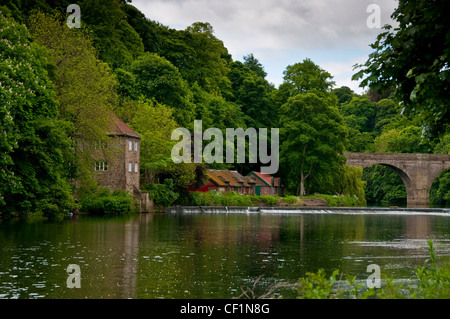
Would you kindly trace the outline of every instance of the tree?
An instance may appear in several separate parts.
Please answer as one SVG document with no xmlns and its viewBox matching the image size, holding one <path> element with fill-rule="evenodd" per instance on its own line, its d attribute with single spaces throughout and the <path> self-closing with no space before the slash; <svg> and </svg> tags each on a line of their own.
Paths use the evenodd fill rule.
<svg viewBox="0 0 450 319">
<path fill-rule="evenodd" d="M 264 80 L 267 75 L 262 64 L 255 58 L 253 54 L 248 54 L 250 55 L 244 56 L 244 64 L 259 77 Z"/>
<path fill-rule="evenodd" d="M 449 130 L 450 116 L 449 106 L 450 102 L 449 88 L 450 84 L 450 21 L 447 15 L 450 9 L 450 2 L 445 0 L 427 1 L 414 1 L 400 0 L 397 8 L 391 17 L 400 24 L 397 28 L 387 25 L 371 46 L 373 50 L 365 64 L 356 66 L 361 70 L 352 77 L 356 80 L 362 79 L 361 86 L 368 86 L 376 91 L 385 91 L 393 87 L 396 89 L 396 97 L 410 114 L 419 115 L 427 132 L 431 138 L 444 135 Z"/>
<path fill-rule="evenodd" d="M 271 88 L 268 82 L 259 74 L 251 69 L 246 65 L 238 61 L 231 63 L 231 72 L 228 74 L 232 84 L 233 101 L 239 104 L 245 116 L 245 121 L 248 127 L 263 128 L 273 127 L 277 121 L 277 116 L 274 103 L 271 99 L 269 93 Z M 253 58 L 251 63 L 258 65 L 257 60 Z"/>
<path fill-rule="evenodd" d="M 353 97 L 356 94 L 350 88 L 346 86 L 343 86 L 332 90 L 333 93 L 337 96 L 338 100 L 338 105 L 351 101 Z"/>
<path fill-rule="evenodd" d="M 422 139 L 422 128 L 415 126 L 411 125 L 400 129 L 393 129 L 385 131 L 379 136 L 375 138 L 375 151 L 381 153 L 427 153 L 431 147 L 427 142 Z"/>
<path fill-rule="evenodd" d="M 93 40 L 99 52 L 99 58 L 114 68 L 119 67 L 125 67 L 140 55 L 144 53 L 144 46 L 141 38 L 134 28 L 127 22 L 127 17 L 125 13 L 122 9 L 123 5 L 120 0 L 84 0 L 80 5 L 82 13 L 82 21 L 86 27 L 93 31 Z"/>
<path fill-rule="evenodd" d="M 112 122 L 112 107 L 117 104 L 117 83 L 116 78 L 107 64 L 98 59 L 89 33 L 82 29 L 69 29 L 61 15 L 53 15 L 37 13 L 30 17 L 31 32 L 36 42 L 46 47 L 49 51 L 48 57 L 52 64 L 52 75 L 55 85 L 56 98 L 59 103 L 59 118 L 71 122 L 75 128 L 71 137 L 88 144 L 100 141 L 107 143 L 109 138 L 107 134 Z M 85 147 L 79 143 L 77 147 L 76 165 L 79 182 L 92 182 L 93 166 L 92 147 Z"/>
<path fill-rule="evenodd" d="M 11 18 L 6 18 L 0 11 L 0 27 L 2 31 L 0 45 L 0 124 L 2 128 L 0 135 L 0 210 L 5 215 L 14 214 L 25 215 L 35 212 L 41 212 L 48 217 L 65 210 L 73 208 L 74 204 L 68 179 L 70 175 L 69 164 L 72 142 L 68 137 L 71 127 L 70 123 L 58 119 L 58 109 L 53 85 L 48 76 L 47 68 L 49 64 L 46 59 L 48 52 L 42 47 L 30 41 L 30 35 L 25 26 L 20 25 Z"/>
<path fill-rule="evenodd" d="M 292 97 L 300 93 L 305 93 L 313 89 L 320 92 L 329 92 L 334 84 L 335 84 L 330 73 L 322 69 L 308 58 L 301 62 L 288 66 L 284 72 L 284 82 L 280 85 L 279 90 L 286 98 Z"/>
<path fill-rule="evenodd" d="M 172 160 L 171 155 L 172 148 L 176 143 L 171 140 L 172 131 L 179 127 L 173 116 L 173 109 L 154 101 L 142 99 L 138 100 L 132 100 L 128 99 L 123 103 L 121 107 L 116 108 L 116 114 L 133 128 L 137 132 L 141 135 L 140 158 L 140 166 L 144 185 L 154 183 L 157 175 L 166 172 Z"/>
<path fill-rule="evenodd" d="M 222 95 L 226 98 L 229 97 L 231 84 L 227 76 L 229 72 L 227 57 L 229 53 L 221 41 L 215 37 L 213 28 L 209 23 L 195 22 L 186 29 L 187 35 L 187 43 L 191 49 L 192 54 L 188 68 L 182 71 L 184 77 L 191 83 L 197 82 L 202 88 L 211 93 L 214 92 Z"/>
<path fill-rule="evenodd" d="M 296 95 L 291 98 L 281 108 L 280 122 L 281 126 L 280 131 L 282 143 L 280 147 L 280 157 L 283 164 L 287 169 L 286 176 L 290 183 L 290 188 L 295 190 L 298 195 L 306 195 L 305 183 L 308 178 L 317 178 L 328 176 L 334 170 L 345 163 L 345 159 L 342 155 L 346 144 L 347 130 L 336 106 L 336 98 L 331 95 L 322 95 L 309 92 Z"/>
<path fill-rule="evenodd" d="M 182 77 L 179 71 L 174 65 L 164 58 L 152 53 L 147 52 L 134 61 L 129 68 L 130 72 L 134 74 L 136 86 L 140 93 L 147 99 L 153 99 L 162 104 L 172 107 L 174 110 L 174 116 L 179 125 L 188 128 L 192 128 L 195 112 L 195 106 L 192 100 L 192 94 L 186 82 Z"/>
<path fill-rule="evenodd" d="M 356 121 L 357 127 L 353 127 L 363 132 L 372 132 L 374 128 L 375 124 L 376 112 L 376 104 L 372 102 L 365 96 L 353 96 L 351 100 L 347 102 L 342 104 L 339 108 L 341 113 L 344 117 L 351 116 L 356 116 Z"/>
</svg>

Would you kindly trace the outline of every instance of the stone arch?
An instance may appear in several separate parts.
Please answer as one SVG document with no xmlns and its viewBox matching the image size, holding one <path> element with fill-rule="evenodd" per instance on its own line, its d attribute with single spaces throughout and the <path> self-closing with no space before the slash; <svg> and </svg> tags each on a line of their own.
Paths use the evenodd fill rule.
<svg viewBox="0 0 450 319">
<path fill-rule="evenodd" d="M 387 167 L 388 167 L 398 175 L 401 179 L 406 189 L 407 197 L 407 199 L 414 197 L 414 191 L 413 182 L 410 176 L 401 168 L 397 166 L 380 161 L 381 162 L 374 162 L 367 165 L 361 166 L 364 168 L 370 167 L 376 165 L 381 165 Z"/>
<path fill-rule="evenodd" d="M 365 168 L 376 164 L 381 165 L 388 166 L 398 174 L 404 183 L 407 193 L 407 198 L 408 206 L 412 207 L 427 207 L 429 203 L 430 192 L 432 184 L 439 174 L 450 167 L 450 155 L 440 154 L 410 154 L 400 153 L 402 154 L 384 153 L 352 153 L 348 152 L 343 154 L 347 157 L 347 165 L 361 167 Z"/>
</svg>

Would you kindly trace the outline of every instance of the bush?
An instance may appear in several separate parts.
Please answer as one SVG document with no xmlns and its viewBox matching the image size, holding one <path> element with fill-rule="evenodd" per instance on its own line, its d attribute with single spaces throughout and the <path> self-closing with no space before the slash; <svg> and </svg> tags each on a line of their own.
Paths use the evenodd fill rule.
<svg viewBox="0 0 450 319">
<path fill-rule="evenodd" d="M 290 195 L 291 196 L 281 197 L 281 200 L 287 203 L 288 204 L 293 205 L 297 204 L 301 204 L 301 200 L 298 197 Z"/>
<path fill-rule="evenodd" d="M 341 205 L 348 207 L 357 206 L 361 206 L 361 203 L 359 198 L 354 195 L 354 196 L 331 195 L 324 194 L 316 194 L 314 195 L 304 196 L 301 198 L 319 198 L 323 199 L 327 201 L 330 207 L 337 207 Z"/>
<path fill-rule="evenodd" d="M 81 211 L 92 214 L 124 214 L 128 213 L 132 210 L 132 206 L 133 200 L 131 194 L 125 191 L 119 190 L 111 192 L 108 188 L 100 188 L 97 192 L 90 195 L 85 195 L 80 199 Z"/>
<path fill-rule="evenodd" d="M 166 179 L 163 184 L 150 184 L 144 187 L 149 193 L 149 198 L 154 200 L 155 205 L 156 204 L 164 207 L 168 207 L 179 198 L 180 194 L 174 191 L 174 185 L 172 179 Z"/>
<path fill-rule="evenodd" d="M 266 195 L 263 195 L 259 196 L 260 200 L 264 202 L 267 206 L 273 206 L 277 204 L 278 203 L 277 196 Z"/>
<path fill-rule="evenodd" d="M 387 299 L 448 299 L 450 296 L 450 264 L 448 261 L 440 264 L 437 263 L 435 252 L 432 241 L 428 241 L 430 258 L 425 262 L 424 266 L 417 268 L 416 275 L 418 280 L 417 287 L 405 286 L 401 284 L 394 284 L 392 279 L 386 279 L 386 284 L 376 290 L 373 287 L 367 290 L 361 289 L 365 284 L 356 284 L 355 277 L 349 277 L 346 283 L 341 283 L 342 275 L 339 270 L 335 270 L 332 275 L 328 278 L 322 268 L 316 273 L 307 273 L 305 277 L 300 279 L 298 284 L 298 298 L 303 299 L 328 299 L 349 298 L 364 299 L 368 298 Z M 346 291 L 338 289 L 343 284 L 349 285 L 352 289 Z"/>
</svg>

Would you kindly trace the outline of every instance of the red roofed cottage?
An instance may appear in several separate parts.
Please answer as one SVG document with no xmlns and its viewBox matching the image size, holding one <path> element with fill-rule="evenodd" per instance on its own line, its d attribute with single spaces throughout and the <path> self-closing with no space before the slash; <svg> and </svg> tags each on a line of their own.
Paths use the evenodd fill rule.
<svg viewBox="0 0 450 319">
<path fill-rule="evenodd" d="M 274 177 L 271 175 L 253 171 L 246 175 L 249 177 L 253 177 L 256 181 L 255 194 L 258 195 L 274 195 L 283 196 L 283 185 L 282 185 L 279 177 Z"/>
</svg>

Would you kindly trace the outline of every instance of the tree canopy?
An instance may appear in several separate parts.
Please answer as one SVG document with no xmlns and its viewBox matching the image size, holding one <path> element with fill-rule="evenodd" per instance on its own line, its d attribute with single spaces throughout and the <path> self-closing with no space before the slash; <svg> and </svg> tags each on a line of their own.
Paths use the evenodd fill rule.
<svg viewBox="0 0 450 319">
<path fill-rule="evenodd" d="M 377 91 L 385 91 L 395 87 L 395 95 L 409 113 L 420 117 L 427 132 L 431 137 L 442 136 L 448 132 L 450 119 L 449 105 L 450 101 L 450 67 L 450 22 L 446 13 L 450 10 L 450 4 L 447 0 L 427 1 L 412 1 L 400 0 L 397 8 L 391 17 L 398 23 L 398 27 L 387 25 L 371 46 L 374 51 L 370 55 L 366 63 L 358 66 L 361 70 L 354 75 L 354 79 L 363 79 L 360 86 L 368 86 Z"/>
<path fill-rule="evenodd" d="M 117 115 L 141 135 L 141 186 L 158 194 L 168 191 L 170 202 L 180 203 L 189 196 L 188 187 L 202 184 L 204 168 L 234 169 L 245 175 L 253 170 L 259 170 L 263 163 L 174 164 L 171 160 L 171 131 L 178 126 L 193 130 L 194 120 L 202 120 L 202 129 L 217 128 L 224 133 L 227 128 L 280 128 L 280 170 L 275 175 L 284 182 L 286 194 L 337 193 L 357 196 L 362 201 L 387 201 L 404 200 L 407 194 L 400 178 L 386 167 L 373 167 L 360 170 L 345 165 L 344 151 L 365 152 L 398 152 L 449 153 L 448 83 L 449 23 L 445 15 L 449 5 L 442 0 L 426 4 L 400 0 L 393 17 L 400 23 L 397 29 L 388 25 L 372 45 L 374 51 L 353 77 L 370 90 L 359 95 L 346 86 L 337 87 L 331 74 L 306 57 L 286 67 L 282 83 L 278 87 L 268 81 L 265 67 L 251 51 L 240 59 L 231 56 L 209 22 L 195 22 L 183 30 L 176 30 L 148 18 L 127 0 L 79 0 L 82 13 L 81 29 L 66 26 L 68 1 L 4 1 L 1 6 L 0 59 L 0 214 L 42 212 L 48 215 L 74 207 L 73 196 L 83 175 L 90 184 L 93 175 L 92 152 L 74 141 L 105 142 L 112 114 Z M 450 172 L 446 171 L 437 178 L 431 193 L 432 201 L 449 203 Z"/>
</svg>

